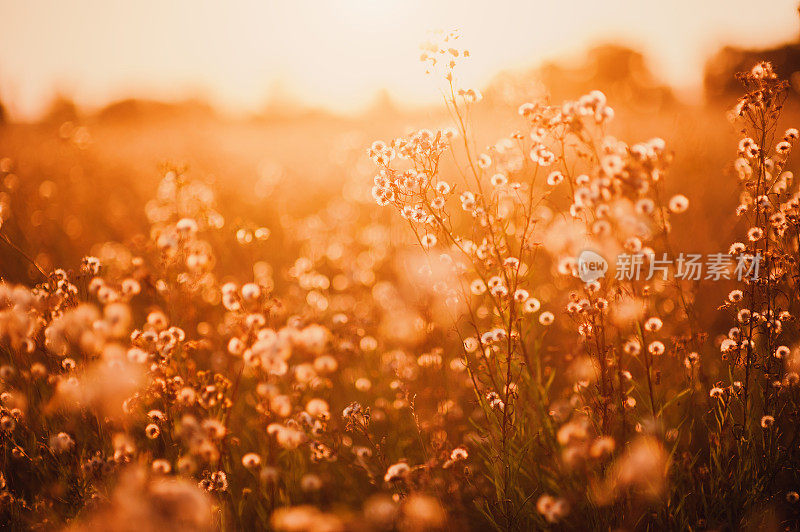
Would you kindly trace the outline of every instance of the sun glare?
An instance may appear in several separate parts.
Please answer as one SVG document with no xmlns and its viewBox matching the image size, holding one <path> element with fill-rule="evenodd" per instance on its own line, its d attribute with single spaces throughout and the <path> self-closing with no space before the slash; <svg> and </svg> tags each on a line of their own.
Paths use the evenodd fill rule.
<svg viewBox="0 0 800 532">
<path fill-rule="evenodd" d="M 777 18 L 770 9 L 754 14 L 770 34 L 750 33 L 733 8 L 721 13 L 706 3 L 698 6 L 684 0 L 655 7 L 618 0 L 603 3 L 575 0 L 552 3 L 514 1 L 494 6 L 445 0 L 430 2 L 419 0 L 296 0 L 292 2 L 230 2 L 221 13 L 209 3 L 178 0 L 166 4 L 150 0 L 133 3 L 99 3 L 87 17 L 72 3 L 38 0 L 41 9 L 27 9 L 25 2 L 4 2 L 2 20 L 8 22 L 0 33 L 0 93 L 13 102 L 11 113 L 29 118 L 41 113 L 54 92 L 64 93 L 87 105 L 97 105 L 135 93 L 173 100 L 187 94 L 205 94 L 219 107 L 237 111 L 259 110 L 275 81 L 287 87 L 304 104 L 340 111 L 360 110 L 374 92 L 387 88 L 403 104 L 433 103 L 428 84 L 418 79 L 417 47 L 430 29 L 460 27 L 473 46 L 474 81 L 482 85 L 508 67 L 528 68 L 545 59 L 563 57 L 605 40 L 632 42 L 651 55 L 667 83 L 699 86 L 703 59 L 697 50 L 714 51 L 709 43 L 723 35 L 740 35 L 752 44 L 795 34 L 795 22 L 789 17 Z M 719 21 L 716 35 L 694 20 L 698 11 Z M 775 12 L 792 10 L 775 6 Z M 795 0 L 779 0 L 787 6 Z"/>
</svg>

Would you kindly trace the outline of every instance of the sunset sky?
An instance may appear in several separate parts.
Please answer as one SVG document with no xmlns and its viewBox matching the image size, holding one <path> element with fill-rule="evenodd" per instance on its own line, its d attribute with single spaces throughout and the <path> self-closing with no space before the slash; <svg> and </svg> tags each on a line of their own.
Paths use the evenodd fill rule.
<svg viewBox="0 0 800 532">
<path fill-rule="evenodd" d="M 662 78 L 682 88 L 699 84 L 704 58 L 724 43 L 751 46 L 771 45 L 798 36 L 797 0 L 771 0 L 754 5 L 751 0 L 553 0 L 490 2 L 411 0 L 312 0 L 262 1 L 145 0 L 129 1 L 49 0 L 0 0 L 0 96 L 15 117 L 30 118 L 47 105 L 56 89 L 75 98 L 82 105 L 96 106 L 130 95 L 174 99 L 189 95 L 206 97 L 223 108 L 235 112 L 259 109 L 267 99 L 270 89 L 279 81 L 283 91 L 301 102 L 349 112 L 369 104 L 376 90 L 385 87 L 404 104 L 423 104 L 439 97 L 418 65 L 418 46 L 430 28 L 460 28 L 473 53 L 472 80 L 480 86 L 499 70 L 527 66 L 549 58 L 573 58 L 588 45 L 612 40 L 636 46 L 646 52 Z"/>
</svg>

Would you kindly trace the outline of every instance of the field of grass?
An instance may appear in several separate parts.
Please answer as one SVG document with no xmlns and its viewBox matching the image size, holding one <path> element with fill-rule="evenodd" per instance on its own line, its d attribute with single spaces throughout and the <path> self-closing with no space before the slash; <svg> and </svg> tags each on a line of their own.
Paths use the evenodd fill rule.
<svg viewBox="0 0 800 532">
<path fill-rule="evenodd" d="M 796 317 L 800 309 L 800 202 L 790 153 L 797 140 L 798 98 L 762 64 L 745 75 L 739 104 L 670 105 L 647 110 L 599 93 L 572 94 L 568 103 L 486 97 L 455 86 L 444 68 L 442 108 L 409 112 L 376 108 L 356 118 L 316 113 L 234 120 L 202 110 L 180 112 L 135 108 L 0 126 L 0 523 L 4 529 L 369 531 L 478 530 L 791 530 L 800 523 L 800 348 Z M 649 276 L 654 260 L 692 253 L 730 255 L 731 263 L 717 278 L 681 279 L 679 265 Z M 576 259 L 589 249 L 611 263 L 605 277 L 586 282 Z M 641 257 L 642 276 L 615 276 L 621 255 Z M 757 279 L 736 279 L 739 258 L 760 258 Z M 436 70 L 454 55 L 451 43 L 429 49 Z"/>
</svg>

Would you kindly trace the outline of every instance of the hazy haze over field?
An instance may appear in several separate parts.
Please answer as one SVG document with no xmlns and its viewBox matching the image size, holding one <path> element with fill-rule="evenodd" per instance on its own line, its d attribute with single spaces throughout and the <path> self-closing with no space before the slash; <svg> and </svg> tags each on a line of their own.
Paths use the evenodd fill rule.
<svg viewBox="0 0 800 532">
<path fill-rule="evenodd" d="M 190 95 L 206 97 L 227 110 L 246 111 L 261 108 L 272 90 L 301 102 L 338 111 L 359 110 L 383 87 L 392 87 L 391 95 L 404 104 L 423 104 L 438 100 L 438 93 L 421 73 L 415 51 L 429 29 L 459 27 L 475 56 L 468 74 L 480 86 L 500 70 L 531 65 L 541 60 L 572 55 L 599 41 L 618 41 L 643 50 L 666 81 L 680 87 L 698 86 L 705 58 L 723 44 L 765 46 L 793 39 L 798 29 L 794 0 L 770 0 L 770 9 L 755 9 L 750 1 L 734 0 L 647 2 L 629 0 L 587 1 L 582 0 L 473 3 L 445 0 L 434 4 L 420 0 L 349 0 L 274 2 L 230 1 L 222 11 L 216 2 L 180 0 L 168 2 L 104 2 L 35 0 L 30 2 L 0 0 L 0 95 L 14 117 L 31 118 L 41 111 L 57 90 L 74 97 L 79 104 L 95 106 L 128 95 L 169 99 Z"/>
</svg>

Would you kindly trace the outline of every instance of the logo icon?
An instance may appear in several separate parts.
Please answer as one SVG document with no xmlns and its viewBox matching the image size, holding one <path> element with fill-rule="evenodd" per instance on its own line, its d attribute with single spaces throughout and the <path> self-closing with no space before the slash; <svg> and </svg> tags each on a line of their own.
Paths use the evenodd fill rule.
<svg viewBox="0 0 800 532">
<path fill-rule="evenodd" d="M 608 263 L 602 256 L 595 252 L 590 250 L 584 250 L 579 254 L 577 263 L 578 269 L 578 277 L 583 281 L 587 283 L 594 281 L 603 277 L 608 270 Z"/>
</svg>

